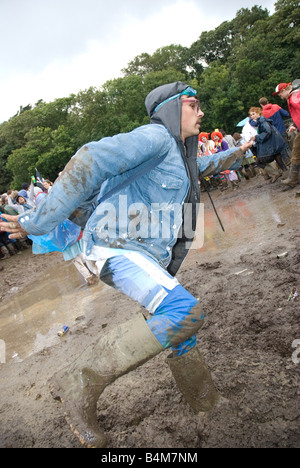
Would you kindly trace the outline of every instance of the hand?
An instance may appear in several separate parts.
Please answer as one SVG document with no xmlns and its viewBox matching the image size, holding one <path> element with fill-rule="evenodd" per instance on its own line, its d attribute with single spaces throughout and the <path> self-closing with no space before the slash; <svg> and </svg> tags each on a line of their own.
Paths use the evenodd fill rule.
<svg viewBox="0 0 300 468">
<path fill-rule="evenodd" d="M 251 140 L 247 142 L 242 145 L 241 145 L 240 149 L 244 152 L 245 152 L 250 148 L 252 147 L 254 142 Z"/>
<path fill-rule="evenodd" d="M 26 238 L 28 233 L 23 229 L 22 228 L 18 221 L 19 217 L 20 216 L 15 216 L 5 215 L 1 214 L 1 218 L 5 218 L 8 222 L 3 221 L 2 222 L 0 218 L 0 231 L 12 233 L 9 237 L 11 239 L 22 239 Z"/>
</svg>

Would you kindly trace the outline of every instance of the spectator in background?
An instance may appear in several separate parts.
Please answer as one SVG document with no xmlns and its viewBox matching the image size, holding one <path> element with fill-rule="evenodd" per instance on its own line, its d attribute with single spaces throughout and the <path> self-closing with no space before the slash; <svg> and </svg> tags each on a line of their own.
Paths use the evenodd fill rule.
<svg viewBox="0 0 300 468">
<path fill-rule="evenodd" d="M 199 135 L 198 146 L 198 156 L 201 156 L 214 154 L 215 150 L 214 149 L 214 143 L 213 141 L 209 139 L 209 133 L 203 132 L 202 131 Z"/>
<path fill-rule="evenodd" d="M 282 161 L 281 152 L 285 149 L 286 145 L 283 138 L 274 126 L 271 120 L 263 117 L 261 108 L 257 107 L 251 107 L 249 111 L 250 118 L 258 122 L 258 134 L 254 137 L 252 137 L 256 150 L 256 154 L 258 161 L 258 166 L 266 171 L 272 178 L 272 184 L 281 176 L 281 174 L 276 167 L 276 169 L 272 166 L 269 165 L 275 161 L 283 172 L 286 168 Z"/>
<path fill-rule="evenodd" d="M 0 210 L 2 213 L 14 216 L 19 214 L 19 211 L 15 208 L 12 207 L 14 206 L 10 206 L 8 200 L 9 200 L 9 196 L 7 194 L 3 194 L 1 197 L 0 202 Z"/>
<path fill-rule="evenodd" d="M 24 211 L 24 209 L 18 205 L 15 201 L 16 196 L 17 198 L 18 192 L 16 191 L 9 190 L 7 195 L 7 199 L 6 201 L 9 208 L 15 210 L 18 214 L 22 214 Z"/>
<path fill-rule="evenodd" d="M 262 108 L 262 114 L 265 118 L 270 119 L 272 120 L 274 125 L 282 136 L 286 134 L 286 128 L 283 119 L 284 117 L 288 118 L 290 116 L 289 112 L 286 111 L 276 104 L 270 104 L 266 97 L 264 97 L 259 100 L 259 102 Z"/>
<path fill-rule="evenodd" d="M 291 154 L 288 144 L 288 138 L 285 124 L 284 123 L 283 118 L 289 118 L 290 116 L 289 112 L 286 111 L 276 104 L 270 104 L 266 97 L 264 97 L 259 100 L 259 102 L 262 108 L 262 115 L 266 118 L 272 120 L 275 127 L 283 137 L 286 143 L 286 149 L 282 152 L 282 156 L 285 162 L 289 165 L 289 161 Z"/>
<path fill-rule="evenodd" d="M 249 119 L 242 129 L 242 137 L 245 142 L 247 142 L 253 139 L 252 137 L 257 135 L 257 131 L 258 125 L 256 121 L 250 118 Z M 252 152 L 254 148 L 252 146 Z"/>
<path fill-rule="evenodd" d="M 44 192 L 47 193 L 49 193 L 51 190 L 54 184 L 49 180 L 47 179 L 45 180 L 44 180 L 43 184 L 44 188 Z"/>
<path fill-rule="evenodd" d="M 33 209 L 31 205 L 27 203 L 27 199 L 25 197 L 22 193 L 24 191 L 20 191 L 16 197 L 15 200 L 15 204 L 20 205 L 23 209 L 24 211 Z"/>
<path fill-rule="evenodd" d="M 233 148 L 237 146 L 236 143 L 236 142 L 232 135 L 226 134 L 225 130 L 221 129 L 220 130 L 220 131 L 223 136 L 223 141 L 225 141 L 228 145 L 229 148 Z"/>
<path fill-rule="evenodd" d="M 217 153 L 228 150 L 229 148 L 229 147 L 227 143 L 223 138 L 223 136 L 221 132 L 217 129 L 213 132 L 212 131 L 211 137 L 214 143 L 215 151 L 215 153 Z"/>
</svg>

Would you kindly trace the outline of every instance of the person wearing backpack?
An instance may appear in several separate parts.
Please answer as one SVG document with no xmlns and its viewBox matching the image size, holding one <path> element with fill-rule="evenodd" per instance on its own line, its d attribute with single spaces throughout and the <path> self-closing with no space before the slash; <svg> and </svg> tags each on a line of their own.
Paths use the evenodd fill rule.
<svg viewBox="0 0 300 468">
<path fill-rule="evenodd" d="M 274 183 L 282 174 L 272 166 L 269 165 L 275 161 L 282 171 L 287 171 L 286 167 L 282 160 L 281 152 L 286 148 L 286 144 L 283 138 L 273 124 L 273 121 L 262 116 L 262 109 L 258 107 L 250 107 L 249 114 L 250 118 L 256 121 L 258 125 L 257 127 L 258 131 L 257 135 L 253 136 L 252 139 L 254 142 L 254 147 L 256 150 L 256 154 L 258 166 L 268 173 L 272 178 L 271 182 Z"/>
</svg>

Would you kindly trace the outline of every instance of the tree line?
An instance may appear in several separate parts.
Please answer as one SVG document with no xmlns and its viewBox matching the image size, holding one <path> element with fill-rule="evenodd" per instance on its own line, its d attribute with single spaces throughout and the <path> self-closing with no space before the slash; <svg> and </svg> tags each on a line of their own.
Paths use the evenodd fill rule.
<svg viewBox="0 0 300 468">
<path fill-rule="evenodd" d="M 93 87 L 49 103 L 40 100 L 33 106 L 21 107 L 18 113 L 0 125 L 0 193 L 9 188 L 19 189 L 22 182 L 29 181 L 37 168 L 44 177 L 54 181 L 71 157 L 83 144 L 122 132 L 128 132 L 141 125 L 149 123 L 144 104 L 145 97 L 153 88 L 166 83 L 180 80 L 197 89 L 205 116 L 202 123 L 202 130 L 211 132 L 214 128 L 223 128 L 229 133 L 236 131 L 236 124 L 246 116 L 250 107 L 257 104 L 262 95 L 284 107 L 283 102 L 271 95 L 279 82 L 289 82 L 300 77 L 300 6 L 298 0 L 278 0 L 275 6 L 275 13 L 271 16 L 268 10 L 256 5 L 250 9 L 242 8 L 231 21 L 225 21 L 214 30 L 202 32 L 198 40 L 189 47 L 173 44 L 159 49 L 152 54 L 144 53 L 134 58 L 123 71 L 123 77 L 108 81 L 99 88 Z"/>
</svg>

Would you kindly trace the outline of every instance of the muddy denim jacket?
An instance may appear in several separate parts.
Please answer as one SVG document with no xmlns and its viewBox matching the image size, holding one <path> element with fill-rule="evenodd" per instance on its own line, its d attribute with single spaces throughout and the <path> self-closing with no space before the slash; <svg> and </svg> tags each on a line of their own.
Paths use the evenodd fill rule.
<svg viewBox="0 0 300 468">
<path fill-rule="evenodd" d="M 118 248 L 139 251 L 146 253 L 158 261 L 165 268 L 171 260 L 172 249 L 179 235 L 182 222 L 182 208 L 188 196 L 190 184 L 185 165 L 176 141 L 164 125 L 150 124 L 138 128 L 129 133 L 104 138 L 97 142 L 92 142 L 82 147 L 70 161 L 48 195 L 35 210 L 21 216 L 19 222 L 28 234 L 41 235 L 48 233 L 67 218 L 78 220 L 85 210 L 77 207 L 88 205 L 92 213 L 88 220 L 83 233 L 83 240 L 86 246 L 86 254 L 89 255 L 94 245 L 111 248 Z M 199 170 L 205 174 L 216 173 L 236 163 L 240 166 L 242 152 L 233 148 L 222 153 L 198 159 Z M 96 203 L 109 191 L 153 159 L 159 159 L 165 155 L 163 162 L 102 203 Z"/>
</svg>

